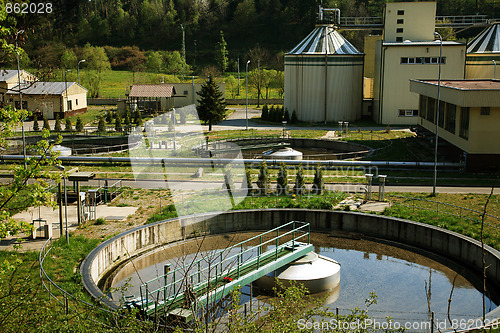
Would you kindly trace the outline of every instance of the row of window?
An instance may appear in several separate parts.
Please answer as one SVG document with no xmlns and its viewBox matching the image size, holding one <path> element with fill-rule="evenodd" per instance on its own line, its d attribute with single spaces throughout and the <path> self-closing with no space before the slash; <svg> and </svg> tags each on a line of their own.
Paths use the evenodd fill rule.
<svg viewBox="0 0 500 333">
<path fill-rule="evenodd" d="M 403 64 L 439 64 L 440 58 L 441 60 L 441 64 L 446 64 L 446 57 L 401 57 L 400 63 Z"/>
<path fill-rule="evenodd" d="M 414 109 L 399 109 L 399 116 L 402 117 L 414 117 L 418 116 L 418 110 Z"/>
<path fill-rule="evenodd" d="M 437 104 L 437 100 L 433 98 L 421 95 L 419 103 L 420 103 L 419 108 L 421 117 L 435 124 L 437 120 L 438 126 L 455 135 L 456 133 L 457 105 L 456 105 L 440 101 L 439 106 L 439 119 L 436 119 Z M 464 139 L 468 139 L 469 131 L 469 127 L 470 107 L 460 107 L 458 135 Z M 488 115 L 489 113 L 489 107 L 488 109 Z"/>
</svg>

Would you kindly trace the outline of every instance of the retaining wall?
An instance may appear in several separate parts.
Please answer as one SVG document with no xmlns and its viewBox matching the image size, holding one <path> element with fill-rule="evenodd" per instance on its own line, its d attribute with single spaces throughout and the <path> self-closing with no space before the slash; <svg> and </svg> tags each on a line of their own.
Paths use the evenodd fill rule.
<svg viewBox="0 0 500 333">
<path fill-rule="evenodd" d="M 400 243 L 431 252 L 456 262 L 477 274 L 482 276 L 481 246 L 480 242 L 459 234 L 429 225 L 402 219 L 383 216 L 352 212 L 321 210 L 284 209 L 267 209 L 263 210 L 246 210 L 226 212 L 218 214 L 206 214 L 167 220 L 144 226 L 125 232 L 101 244 L 88 255 L 81 267 L 84 286 L 96 299 L 100 299 L 111 308 L 119 306 L 104 295 L 98 287 L 99 281 L 107 276 L 116 267 L 131 257 L 142 254 L 160 245 L 196 236 L 240 231 L 267 230 L 293 220 L 309 222 L 312 230 L 322 232 L 341 231 L 359 233 L 367 236 Z M 500 252 L 485 245 L 488 282 L 495 286 L 500 286 Z M 488 319 L 500 317 L 500 307 L 488 313 Z"/>
</svg>

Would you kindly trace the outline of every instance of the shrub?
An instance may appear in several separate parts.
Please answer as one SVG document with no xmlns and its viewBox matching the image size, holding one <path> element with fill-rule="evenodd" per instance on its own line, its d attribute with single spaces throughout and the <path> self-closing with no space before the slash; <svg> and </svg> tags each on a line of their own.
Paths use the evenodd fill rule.
<svg viewBox="0 0 500 333">
<path fill-rule="evenodd" d="M 39 131 L 39 129 L 38 118 L 36 114 L 33 117 L 33 130 L 35 131 Z"/>
<path fill-rule="evenodd" d="M 66 117 L 65 120 L 65 131 L 71 132 L 72 131 L 73 131 L 71 119 L 68 117 Z"/>
<path fill-rule="evenodd" d="M 80 116 L 77 116 L 76 123 L 76 131 L 81 132 L 84 130 L 84 125 L 82 120 Z"/>
<path fill-rule="evenodd" d="M 269 118 L 269 110 L 267 104 L 266 104 L 262 107 L 262 111 L 261 118 L 263 120 L 268 120 Z"/>
<path fill-rule="evenodd" d="M 290 123 L 294 124 L 298 122 L 298 119 L 296 110 L 295 109 L 292 113 L 291 120 L 290 118 Z"/>
<path fill-rule="evenodd" d="M 98 132 L 106 132 L 106 125 L 105 120 L 103 115 L 101 115 L 99 116 L 98 127 Z"/>
<path fill-rule="evenodd" d="M 102 225 L 106 223 L 106 220 L 105 219 L 101 217 L 102 218 L 97 218 L 94 224 L 95 225 Z"/>
<path fill-rule="evenodd" d="M 280 164 L 279 171 L 277 179 L 277 195 L 283 195 L 287 194 L 288 188 L 288 175 L 286 166 L 283 161 Z"/>
<path fill-rule="evenodd" d="M 305 179 L 304 179 L 302 166 L 299 166 L 298 170 L 297 170 L 295 186 L 294 190 L 297 195 L 301 195 L 305 194 Z"/>
<path fill-rule="evenodd" d="M 324 189 L 323 170 L 321 166 L 321 165 L 318 164 L 316 168 L 316 170 L 313 182 L 313 189 L 314 193 L 318 194 L 322 194 Z"/>
<path fill-rule="evenodd" d="M 266 195 L 268 192 L 269 180 L 269 176 L 266 162 L 264 160 L 261 164 L 259 175 L 257 182 L 257 185 L 262 195 Z"/>
<path fill-rule="evenodd" d="M 54 129 L 56 132 L 60 132 L 62 131 L 61 122 L 59 115 L 60 114 L 56 114 L 55 125 Z"/>
<path fill-rule="evenodd" d="M 111 124 L 113 120 L 113 116 L 111 111 L 109 109 L 106 113 L 106 122 L 110 124 Z"/>
<path fill-rule="evenodd" d="M 44 116 L 43 121 L 43 126 L 42 128 L 47 130 L 50 131 L 50 127 L 49 122 L 46 116 L 45 118 Z"/>
<path fill-rule="evenodd" d="M 121 132 L 122 130 L 122 119 L 119 113 L 117 113 L 115 120 L 115 131 L 117 132 Z"/>
</svg>

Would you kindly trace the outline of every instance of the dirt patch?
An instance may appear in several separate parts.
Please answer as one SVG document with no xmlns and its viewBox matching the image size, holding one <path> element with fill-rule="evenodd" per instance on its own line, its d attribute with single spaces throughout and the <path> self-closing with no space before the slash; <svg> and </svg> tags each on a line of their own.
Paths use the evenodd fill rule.
<svg viewBox="0 0 500 333">
<path fill-rule="evenodd" d="M 91 221 L 80 227 L 73 233 L 76 235 L 82 235 L 89 238 L 100 239 L 106 239 L 128 230 L 144 224 L 151 215 L 160 211 L 160 206 L 164 207 L 172 203 L 169 190 L 134 189 L 126 188 L 123 193 L 108 204 L 109 206 L 122 207 L 132 206 L 133 207 L 138 207 L 137 211 L 123 220 L 115 220 L 95 221 Z"/>
</svg>

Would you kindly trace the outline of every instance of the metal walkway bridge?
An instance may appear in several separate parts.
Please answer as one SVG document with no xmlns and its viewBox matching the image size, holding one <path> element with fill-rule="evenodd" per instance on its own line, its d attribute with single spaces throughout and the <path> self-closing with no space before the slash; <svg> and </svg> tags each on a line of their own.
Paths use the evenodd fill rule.
<svg viewBox="0 0 500 333">
<path fill-rule="evenodd" d="M 436 16 L 435 20 L 436 28 L 466 28 L 474 26 L 479 27 L 487 26 L 490 24 L 490 20 L 488 20 L 486 15 L 466 15 L 462 16 Z M 339 22 L 333 22 L 338 25 L 340 30 L 363 30 L 367 29 L 382 30 L 384 27 L 383 17 L 341 17 Z"/>
<path fill-rule="evenodd" d="M 288 263 L 293 262 L 313 250 L 313 245 L 310 244 L 310 223 L 292 221 L 227 248 L 203 255 L 202 258 L 179 268 L 169 271 L 169 266 L 165 266 L 166 273 L 147 282 L 140 286 L 140 298 L 129 302 L 139 308 L 142 314 L 149 317 L 176 315 L 183 311 L 190 315 L 182 315 L 189 320 L 193 309 L 210 305 L 215 301 L 225 296 L 233 290 L 248 284 Z"/>
</svg>

